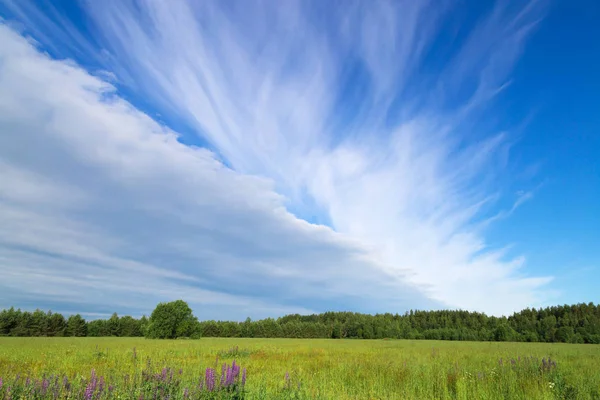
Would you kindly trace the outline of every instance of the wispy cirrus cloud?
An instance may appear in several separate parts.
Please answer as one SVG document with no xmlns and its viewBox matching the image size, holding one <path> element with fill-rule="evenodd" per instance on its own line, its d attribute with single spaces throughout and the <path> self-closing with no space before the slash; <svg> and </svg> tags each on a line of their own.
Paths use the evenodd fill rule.
<svg viewBox="0 0 600 400">
<path fill-rule="evenodd" d="M 0 190 L 0 259 L 3 295 L 20 302 L 34 298 L 67 309 L 78 303 L 84 310 L 101 305 L 101 312 L 121 307 L 138 312 L 148 311 L 156 301 L 182 297 L 194 304 L 203 318 L 243 318 L 322 309 L 323 305 L 344 306 L 375 310 L 381 300 L 394 305 L 430 303 L 420 292 L 399 281 L 401 292 L 384 274 L 370 269 L 372 264 L 365 260 L 366 250 L 328 228 L 311 225 L 290 215 L 267 179 L 242 175 L 220 165 L 211 152 L 179 143 L 175 135 L 115 95 L 112 86 L 70 64 L 48 58 L 6 26 L 0 25 L 0 36 L 4 45 L 0 51 L 0 131 L 1 181 Z"/>
<path fill-rule="evenodd" d="M 135 102 L 137 97 L 171 121 L 178 121 L 207 142 L 233 170 L 224 168 L 211 152 L 179 143 L 171 133 L 113 95 L 103 98 L 111 86 L 75 67 L 29 54 L 42 71 L 69 68 L 60 87 L 72 87 L 68 109 L 82 109 L 51 130 L 37 126 L 35 140 L 61 135 L 65 146 L 50 145 L 39 153 L 55 158 L 31 179 L 47 179 L 51 172 L 80 190 L 79 200 L 86 211 L 76 231 L 101 231 L 86 241 L 85 254 L 101 249 L 100 270 L 114 262 L 119 274 L 130 269 L 132 276 L 155 266 L 144 253 L 151 249 L 166 253 L 149 258 L 181 267 L 186 277 L 156 276 L 149 287 L 158 287 L 166 279 L 178 280 L 173 293 L 187 280 L 193 299 L 215 298 L 218 304 L 234 304 L 240 295 L 246 301 L 262 301 L 312 309 L 367 307 L 377 311 L 413 307 L 457 307 L 501 313 L 542 302 L 548 277 L 527 277 L 523 258 L 509 259 L 502 250 L 488 248 L 478 222 L 497 192 L 494 184 L 503 171 L 497 164 L 507 137 L 480 123 L 499 92 L 505 89 L 526 39 L 544 13 L 543 1 L 517 7 L 499 3 L 476 22 L 458 29 L 452 4 L 435 2 L 353 2 L 340 9 L 320 2 L 287 2 L 284 8 L 274 2 L 193 2 L 108 1 L 83 3 L 82 8 L 92 24 L 85 40 L 78 33 L 76 47 L 116 76 L 120 88 Z M 70 41 L 72 27 L 63 21 L 66 36 L 47 34 L 64 28 L 51 26 L 36 33 L 39 40 Z M 288 213 L 286 207 L 302 218 L 319 212 L 332 228 L 310 225 Z M 91 204 L 116 189 L 125 202 L 92 208 Z M 136 243 L 128 248 L 126 262 L 111 259 L 124 250 L 105 237 Z M 48 99 L 41 107 L 54 110 L 62 104 L 30 88 L 32 100 Z M 67 150 L 79 175 L 57 166 Z M 23 14 L 43 18 L 28 11 L 32 3 L 10 3 Z M 8 166 L 21 175 L 22 161 L 12 160 Z M 58 88 L 41 79 L 35 84 L 47 91 Z M 146 233 L 153 226 L 165 233 L 156 237 Z M 30 128 L 15 117 L 13 123 L 25 132 Z M 78 127 L 104 126 L 93 134 Z M 110 287 L 109 282 L 97 281 L 96 288 Z M 15 53 L 5 53 L 6 60 L 16 59 Z M 40 217 L 37 206 L 26 209 Z M 90 108 L 80 108 L 80 98 Z M 26 78 L 10 76 L 17 83 Z"/>
</svg>

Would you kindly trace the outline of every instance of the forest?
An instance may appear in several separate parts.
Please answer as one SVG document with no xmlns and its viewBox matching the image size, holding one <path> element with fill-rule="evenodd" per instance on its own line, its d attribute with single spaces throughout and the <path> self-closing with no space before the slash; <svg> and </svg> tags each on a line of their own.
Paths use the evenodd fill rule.
<svg viewBox="0 0 600 400">
<path fill-rule="evenodd" d="M 557 306 L 538 309 L 526 309 L 507 317 L 488 316 L 482 313 L 456 310 L 436 311 L 409 311 L 403 314 L 382 314 L 372 315 L 349 312 L 328 312 L 311 315 L 287 315 L 276 319 L 270 318 L 254 321 L 249 318 L 243 322 L 225 321 L 199 321 L 195 319 L 190 322 L 198 325 L 187 330 L 200 333 L 196 337 L 300 338 L 365 339 L 416 339 L 478 341 L 550 342 L 585 343 L 600 344 L 600 305 L 582 304 Z M 38 309 L 32 312 L 11 308 L 0 311 L 0 336 L 53 336 L 98 337 L 102 336 L 125 337 L 153 337 L 149 333 L 149 319 L 145 316 L 138 319 L 130 316 L 119 316 L 115 312 L 110 318 L 86 321 L 80 314 L 71 315 L 67 318 L 59 313 L 45 312 Z"/>
</svg>

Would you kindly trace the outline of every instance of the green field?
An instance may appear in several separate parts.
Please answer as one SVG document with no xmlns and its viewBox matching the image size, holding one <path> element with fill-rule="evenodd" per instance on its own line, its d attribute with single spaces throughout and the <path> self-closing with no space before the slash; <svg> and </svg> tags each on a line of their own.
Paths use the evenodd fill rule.
<svg viewBox="0 0 600 400">
<path fill-rule="evenodd" d="M 45 375 L 67 376 L 73 383 L 84 385 L 92 369 L 114 387 L 110 398 L 131 398 L 136 389 L 135 382 L 145 368 L 159 374 L 163 367 L 173 368 L 180 383 L 174 398 L 182 398 L 185 388 L 194 388 L 207 367 L 214 367 L 235 360 L 241 367 L 247 369 L 246 398 L 391 399 L 600 399 L 600 346 L 592 345 L 476 342 L 381 340 L 226 339 L 215 339 L 159 341 L 136 338 L 0 338 L 0 376 L 3 380 L 0 399 L 18 374 L 22 382 L 26 376 L 40 379 Z M 544 368 L 541 358 L 549 358 L 557 363 Z M 287 371 L 290 377 L 289 383 L 284 379 Z"/>
</svg>

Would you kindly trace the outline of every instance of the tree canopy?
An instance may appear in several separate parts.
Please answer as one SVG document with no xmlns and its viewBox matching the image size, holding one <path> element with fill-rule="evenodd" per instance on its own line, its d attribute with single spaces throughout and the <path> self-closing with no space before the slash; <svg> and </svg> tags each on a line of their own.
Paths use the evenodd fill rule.
<svg viewBox="0 0 600 400">
<path fill-rule="evenodd" d="M 172 302 L 159 304 L 148 319 L 144 316 L 138 319 L 128 316 L 119 317 L 115 312 L 109 319 L 86 321 L 79 315 L 69 316 L 67 320 L 60 314 L 38 310 L 32 312 L 13 309 L 0 311 L 0 336 L 145 336 L 149 338 L 210 337 L 312 338 L 356 339 L 380 339 L 384 338 L 489 341 L 507 341 L 593 343 L 600 344 L 600 306 L 592 303 L 549 307 L 541 309 L 526 309 L 507 317 L 488 316 L 482 313 L 457 310 L 433 311 L 410 311 L 403 314 L 383 314 L 371 315 L 348 312 L 327 312 L 320 314 L 307 315 L 291 314 L 276 319 L 270 318 L 254 321 L 249 318 L 242 322 L 213 320 L 199 322 L 188 305 L 182 299 Z"/>
<path fill-rule="evenodd" d="M 197 319 L 193 314 L 191 309 L 185 301 L 181 300 L 165 303 L 159 303 L 151 314 L 145 337 L 155 339 L 174 339 L 180 337 L 185 337 L 196 338 L 200 336 L 200 327 Z"/>
</svg>

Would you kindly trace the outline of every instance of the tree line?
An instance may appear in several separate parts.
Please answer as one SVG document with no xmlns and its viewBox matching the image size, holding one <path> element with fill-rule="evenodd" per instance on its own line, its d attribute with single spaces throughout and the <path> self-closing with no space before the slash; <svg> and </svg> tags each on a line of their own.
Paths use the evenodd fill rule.
<svg viewBox="0 0 600 400">
<path fill-rule="evenodd" d="M 349 312 L 328 312 L 310 315 L 287 315 L 276 319 L 270 318 L 254 321 L 249 318 L 243 322 L 223 321 L 198 321 L 185 301 L 178 300 L 170 303 L 160 303 L 149 318 L 145 316 L 138 319 L 128 316 L 119 316 L 115 312 L 110 318 L 87 321 L 78 314 L 66 318 L 61 314 L 37 310 L 33 312 L 12 309 L 0 311 L 0 336 L 99 336 L 165 338 L 189 337 L 193 338 L 206 337 L 288 338 L 411 339 L 459 340 L 468 341 L 509 341 L 587 343 L 600 344 L 600 306 L 592 303 L 550 307 L 538 309 L 528 308 L 507 317 L 488 316 L 482 313 L 457 310 L 431 311 L 410 311 L 403 314 L 382 314 L 372 315 Z"/>
</svg>

